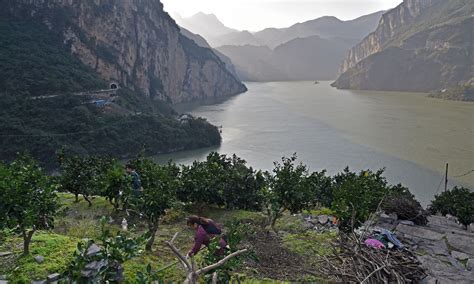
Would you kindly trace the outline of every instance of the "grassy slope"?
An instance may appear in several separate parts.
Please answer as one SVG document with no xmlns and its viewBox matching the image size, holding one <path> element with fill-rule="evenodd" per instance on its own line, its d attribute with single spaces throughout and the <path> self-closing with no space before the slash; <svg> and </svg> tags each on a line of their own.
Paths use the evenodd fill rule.
<svg viewBox="0 0 474 284">
<path fill-rule="evenodd" d="M 99 232 L 99 220 L 101 216 L 112 216 L 114 222 L 109 225 L 112 231 L 118 231 L 123 215 L 112 213 L 112 208 L 104 198 L 98 197 L 94 198 L 92 207 L 88 208 L 87 203 L 82 200 L 78 203 L 74 203 L 74 196 L 69 194 L 61 194 L 61 200 L 66 214 L 58 218 L 53 232 L 38 232 L 34 236 L 31 248 L 31 256 L 21 258 L 21 238 L 11 235 L 7 236 L 4 242 L 0 244 L 0 251 L 13 251 L 15 256 L 0 258 L 0 274 L 6 274 L 12 283 L 26 283 L 32 280 L 43 279 L 50 273 L 63 272 L 68 263 L 72 258 L 72 253 L 75 249 L 78 241 L 85 238 L 97 239 Z M 153 253 L 146 253 L 125 263 L 125 269 L 126 283 L 135 283 L 135 276 L 138 271 L 144 271 L 149 262 L 155 271 L 177 260 L 168 248 L 163 245 L 163 241 L 168 240 L 178 231 L 182 232 L 176 242 L 183 252 L 192 247 L 193 237 L 192 232 L 185 229 L 184 215 L 194 212 L 174 211 L 164 218 L 165 224 L 161 225 L 156 238 Z M 282 250 L 286 249 L 299 255 L 312 265 L 316 264 L 319 256 L 327 253 L 334 235 L 308 232 L 302 231 L 300 218 L 286 214 L 277 225 L 277 229 L 281 238 L 281 248 L 275 247 L 274 250 Z M 256 223 L 262 223 L 265 217 L 260 213 L 236 210 L 232 211 L 213 208 L 204 210 L 203 214 L 223 223 L 235 218 L 243 220 L 252 220 Z M 247 283 L 270 283 L 271 281 L 259 274 L 259 266 L 272 266 L 272 263 L 246 263 L 239 273 L 239 277 Z M 183 270 L 174 265 L 161 273 L 167 281 L 179 282 L 184 278 Z M 144 232 L 144 224 L 129 222 L 131 235 L 138 235 Z M 33 258 L 39 254 L 45 257 L 44 263 L 38 265 Z M 305 278 L 301 275 L 290 275 L 289 277 L 315 280 L 315 278 Z M 286 280 L 278 277 L 280 281 Z"/>
</svg>

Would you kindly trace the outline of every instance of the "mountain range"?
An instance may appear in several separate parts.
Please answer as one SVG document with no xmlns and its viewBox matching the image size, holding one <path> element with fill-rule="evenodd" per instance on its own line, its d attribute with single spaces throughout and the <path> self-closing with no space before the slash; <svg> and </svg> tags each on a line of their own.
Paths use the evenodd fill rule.
<svg viewBox="0 0 474 284">
<path fill-rule="evenodd" d="M 215 15 L 199 13 L 188 18 L 176 18 L 177 23 L 193 33 L 203 36 L 210 46 L 230 59 L 235 66 L 236 74 L 244 81 L 275 81 L 298 80 L 333 80 L 337 77 L 340 64 L 348 50 L 370 32 L 375 30 L 383 12 L 377 12 L 348 21 L 342 21 L 334 17 L 323 17 L 281 29 L 271 28 L 252 33 L 248 31 L 238 31 L 225 27 Z"/>
<path fill-rule="evenodd" d="M 435 90 L 464 86 L 472 88 L 474 81 L 473 67 L 474 63 L 474 42 L 473 38 L 474 26 L 474 0 L 405 0 L 402 4 L 384 14 L 376 30 L 355 46 L 349 52 L 341 67 L 342 74 L 333 85 L 339 88 L 404 91 L 418 91 L 425 92 Z"/>
</svg>

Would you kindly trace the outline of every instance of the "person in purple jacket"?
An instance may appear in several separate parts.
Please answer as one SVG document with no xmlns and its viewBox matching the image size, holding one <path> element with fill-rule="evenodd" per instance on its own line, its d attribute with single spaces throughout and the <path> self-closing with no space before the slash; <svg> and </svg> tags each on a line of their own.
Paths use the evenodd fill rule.
<svg viewBox="0 0 474 284">
<path fill-rule="evenodd" d="M 194 241 L 194 245 L 187 255 L 192 256 L 196 255 L 201 249 L 204 245 L 207 247 L 210 243 L 211 239 L 216 237 L 220 237 L 219 244 L 220 248 L 217 252 L 217 254 L 222 255 L 224 254 L 224 250 L 227 244 L 222 235 L 221 226 L 214 221 L 206 218 L 193 215 L 187 218 L 186 217 L 188 227 L 192 228 L 195 232 Z"/>
</svg>

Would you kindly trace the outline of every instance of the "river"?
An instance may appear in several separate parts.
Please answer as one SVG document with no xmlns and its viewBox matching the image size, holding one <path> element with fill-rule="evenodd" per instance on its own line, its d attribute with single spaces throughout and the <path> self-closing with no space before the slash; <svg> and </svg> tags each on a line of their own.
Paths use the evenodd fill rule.
<svg viewBox="0 0 474 284">
<path fill-rule="evenodd" d="M 354 170 L 386 168 L 385 175 L 390 183 L 401 183 L 409 187 L 423 205 L 427 205 L 434 195 L 444 190 L 444 178 L 445 164 L 449 163 L 449 186 L 460 185 L 474 188 L 474 173 L 461 177 L 454 177 L 474 169 L 474 103 L 450 101 L 429 98 L 423 93 L 407 93 L 340 90 L 330 87 L 330 82 L 272 82 L 268 83 L 247 83 L 248 92 L 222 101 L 216 101 L 201 105 L 178 105 L 177 110 L 205 118 L 215 125 L 222 126 L 222 144 L 218 147 L 157 156 L 158 161 L 172 159 L 178 163 L 188 164 L 195 160 L 203 160 L 210 151 L 231 154 L 235 153 L 255 168 L 267 170 L 272 169 L 274 161 L 296 152 L 301 161 L 309 166 L 312 171 L 327 169 L 329 174 L 335 174 L 347 166 Z"/>
</svg>

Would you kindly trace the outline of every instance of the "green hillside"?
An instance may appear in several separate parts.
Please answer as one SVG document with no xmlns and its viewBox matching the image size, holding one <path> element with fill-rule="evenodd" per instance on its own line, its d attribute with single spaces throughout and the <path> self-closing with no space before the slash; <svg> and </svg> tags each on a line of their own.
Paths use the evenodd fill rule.
<svg viewBox="0 0 474 284">
<path fill-rule="evenodd" d="M 146 154 L 152 154 L 215 145 L 220 143 L 220 135 L 218 129 L 200 118 L 183 123 L 174 118 L 175 114 L 167 104 L 151 99 L 131 90 L 121 89 L 112 103 L 104 107 L 99 107 L 93 103 L 98 98 L 73 95 L 74 92 L 105 89 L 108 85 L 96 73 L 71 54 L 58 31 L 49 29 L 41 23 L 30 21 L 7 20 L 0 20 L 0 75 L 0 148 L 0 160 L 10 160 L 18 152 L 27 151 L 49 167 L 55 167 L 55 151 L 63 146 L 71 152 L 82 154 L 106 154 L 118 157 L 131 157 L 146 147 Z M 59 95 L 48 99 L 32 99 L 31 96 L 48 96 Z"/>
</svg>

